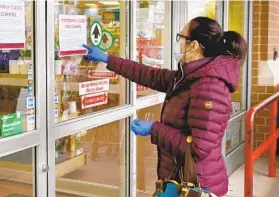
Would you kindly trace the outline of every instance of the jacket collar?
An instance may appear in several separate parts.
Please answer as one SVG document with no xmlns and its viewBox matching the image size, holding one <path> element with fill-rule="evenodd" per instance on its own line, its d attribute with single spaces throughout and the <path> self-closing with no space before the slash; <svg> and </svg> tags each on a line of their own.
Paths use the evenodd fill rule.
<svg viewBox="0 0 279 197">
<path fill-rule="evenodd" d="M 183 69 L 183 73 L 184 71 L 185 75 L 188 75 L 194 72 L 204 66 L 210 63 L 214 58 L 212 57 L 207 57 L 199 60 L 193 61 L 192 61 L 188 63 L 186 63 L 180 66 L 181 68 L 179 69 Z"/>
</svg>

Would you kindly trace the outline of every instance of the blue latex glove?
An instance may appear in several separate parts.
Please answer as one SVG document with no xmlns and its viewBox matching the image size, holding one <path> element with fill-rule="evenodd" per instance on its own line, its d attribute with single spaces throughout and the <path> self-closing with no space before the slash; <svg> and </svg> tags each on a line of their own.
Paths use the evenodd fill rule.
<svg viewBox="0 0 279 197">
<path fill-rule="evenodd" d="M 131 127 L 132 132 L 136 133 L 135 134 L 135 135 L 146 136 L 150 135 L 152 131 L 153 122 L 149 121 L 143 121 L 137 118 L 138 119 L 136 119 L 132 122 Z"/>
<path fill-rule="evenodd" d="M 108 63 L 108 55 L 105 54 L 102 50 L 97 47 L 93 47 L 83 44 L 85 45 L 81 45 L 88 50 L 88 54 L 84 56 L 90 61 L 92 61 L 101 62 Z"/>
</svg>

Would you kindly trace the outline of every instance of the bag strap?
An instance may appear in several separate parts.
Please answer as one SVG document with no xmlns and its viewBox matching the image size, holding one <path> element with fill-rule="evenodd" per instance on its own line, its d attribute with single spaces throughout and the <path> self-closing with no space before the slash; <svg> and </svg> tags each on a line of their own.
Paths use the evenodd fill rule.
<svg viewBox="0 0 279 197">
<path fill-rule="evenodd" d="M 192 136 L 186 136 L 186 145 L 185 158 L 183 179 L 184 179 L 183 181 L 187 183 L 188 182 L 195 184 L 197 187 L 198 183 L 197 175 L 194 162 L 192 155 L 192 149 L 191 145 L 192 141 Z"/>
</svg>

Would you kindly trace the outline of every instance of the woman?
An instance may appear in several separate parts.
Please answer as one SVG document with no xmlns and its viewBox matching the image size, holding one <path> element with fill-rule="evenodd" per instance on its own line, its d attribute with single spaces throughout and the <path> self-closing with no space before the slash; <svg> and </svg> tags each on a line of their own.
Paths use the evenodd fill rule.
<svg viewBox="0 0 279 197">
<path fill-rule="evenodd" d="M 184 155 L 186 146 L 185 135 L 192 135 L 193 139 L 192 146 L 192 151 L 198 178 L 201 188 L 209 190 L 217 196 L 224 196 L 228 190 L 228 178 L 224 159 L 222 155 L 222 141 L 230 116 L 232 110 L 230 93 L 234 92 L 238 83 L 239 77 L 239 63 L 246 56 L 247 45 L 244 39 L 237 33 L 232 31 L 224 32 L 216 21 L 205 17 L 197 17 L 190 21 L 177 36 L 177 41 L 180 42 L 180 54 L 174 55 L 179 62 L 180 67 L 178 71 L 173 71 L 165 69 L 157 69 L 137 63 L 133 61 L 111 56 L 107 56 L 103 52 L 96 48 L 85 46 L 88 50 L 87 58 L 92 61 L 99 61 L 106 62 L 109 70 L 113 71 L 134 82 L 161 92 L 165 92 L 166 96 L 162 111 L 161 122 L 148 122 L 137 119 L 132 122 L 131 129 L 137 135 L 146 136 L 151 134 L 151 142 L 157 146 L 158 150 L 158 164 L 157 173 L 159 179 L 164 179 L 170 176 L 175 165 L 174 157 L 180 164 L 184 165 Z M 179 177 L 177 173 L 170 177 L 179 181 Z"/>
</svg>

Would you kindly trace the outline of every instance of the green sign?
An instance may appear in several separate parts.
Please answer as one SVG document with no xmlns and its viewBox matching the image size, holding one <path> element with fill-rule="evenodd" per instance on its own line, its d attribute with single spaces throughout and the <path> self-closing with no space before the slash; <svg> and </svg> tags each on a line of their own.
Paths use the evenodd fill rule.
<svg viewBox="0 0 279 197">
<path fill-rule="evenodd" d="M 99 22 L 95 21 L 97 22 L 93 22 L 90 30 L 90 38 L 93 45 L 94 46 L 99 46 L 102 40 L 102 36 L 103 32 L 102 27 Z"/>
<path fill-rule="evenodd" d="M 103 50 L 107 50 L 111 49 L 114 43 L 114 38 L 111 32 L 107 31 L 103 31 L 102 39 L 100 44 L 99 47 L 99 48 Z"/>
<path fill-rule="evenodd" d="M 3 138 L 19 134 L 23 133 L 23 129 L 22 116 L 20 112 L 15 113 L 6 115 L 4 115 L 0 116 L 0 137 Z"/>
</svg>

